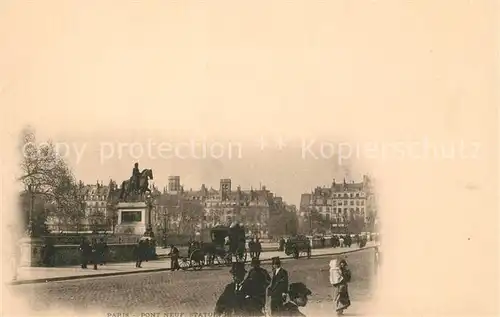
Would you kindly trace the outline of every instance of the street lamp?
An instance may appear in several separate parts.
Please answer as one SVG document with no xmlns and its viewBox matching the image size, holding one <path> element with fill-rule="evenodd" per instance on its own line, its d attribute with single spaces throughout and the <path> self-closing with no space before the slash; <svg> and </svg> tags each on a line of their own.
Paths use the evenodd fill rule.
<svg viewBox="0 0 500 317">
<path fill-rule="evenodd" d="M 151 216 L 153 204 L 152 197 L 150 193 L 148 193 L 146 197 L 146 202 L 148 210 L 148 221 L 146 230 L 144 236 L 153 237 L 154 237 L 154 235 L 152 227 Z"/>
</svg>

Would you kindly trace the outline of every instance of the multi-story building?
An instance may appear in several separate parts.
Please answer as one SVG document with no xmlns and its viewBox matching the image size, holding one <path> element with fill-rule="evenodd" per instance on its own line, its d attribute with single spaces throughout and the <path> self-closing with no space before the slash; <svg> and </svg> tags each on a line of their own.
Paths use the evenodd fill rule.
<svg viewBox="0 0 500 317">
<path fill-rule="evenodd" d="M 81 231 L 101 230 L 106 229 L 110 226 L 110 218 L 111 216 L 108 202 L 110 195 L 110 186 L 105 186 L 102 181 L 97 181 L 96 184 L 85 185 L 81 181 L 78 185 L 78 199 L 80 205 L 78 210 L 62 211 L 51 213 L 47 219 L 47 224 L 50 230 L 61 231 L 73 231 L 77 229 Z M 57 211 L 57 205 L 53 208 Z M 77 225 L 75 220 L 79 220 Z M 110 185 L 114 184 L 111 180 Z"/>
<path fill-rule="evenodd" d="M 106 226 L 106 220 L 108 217 L 107 211 L 108 211 L 107 205 L 109 194 L 109 186 L 104 186 L 102 182 L 96 182 L 96 184 L 84 186 L 82 194 L 85 203 L 84 216 L 81 224 L 90 226 L 94 225 L 101 226 Z"/>
<path fill-rule="evenodd" d="M 372 215 L 375 210 L 375 202 L 373 192 L 373 185 L 369 177 L 365 175 L 362 182 L 346 182 L 345 180 L 341 183 L 337 183 L 334 179 L 330 187 L 317 187 L 310 193 L 303 194 L 301 197 L 300 210 L 302 216 L 307 216 L 312 211 L 318 212 L 322 218 L 331 223 L 333 227 L 346 227 L 354 219 L 363 219 L 367 224 L 369 215 Z"/>
<path fill-rule="evenodd" d="M 233 222 L 239 222 L 255 231 L 266 231 L 270 210 L 277 204 L 283 204 L 281 197 L 275 197 L 264 185 L 259 189 L 241 189 L 240 185 L 233 189 L 231 179 L 220 179 L 219 189 L 207 188 L 204 183 L 199 190 L 185 190 L 181 184 L 179 176 L 170 176 L 168 186 L 158 200 L 157 213 L 153 217 L 159 225 L 168 229 L 179 228 L 181 220 L 195 221 L 198 228 L 209 228 L 219 224 L 229 225 Z"/>
</svg>

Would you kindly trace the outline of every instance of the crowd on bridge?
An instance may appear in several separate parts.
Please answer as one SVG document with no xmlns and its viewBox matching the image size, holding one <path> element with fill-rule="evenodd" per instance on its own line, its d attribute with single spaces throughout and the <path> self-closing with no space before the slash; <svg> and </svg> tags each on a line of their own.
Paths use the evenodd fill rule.
<svg viewBox="0 0 500 317">
<path fill-rule="evenodd" d="M 346 234 L 334 234 L 329 237 L 321 236 L 319 239 L 321 244 L 320 247 L 324 248 L 327 246 L 325 241 L 329 240 L 329 246 L 334 247 L 350 247 L 354 244 L 357 244 L 360 248 L 365 247 L 368 241 L 372 239 L 371 236 L 355 234 L 356 235 Z M 279 251 L 284 251 L 286 244 L 294 237 L 290 238 L 281 237 L 279 240 Z"/>
<path fill-rule="evenodd" d="M 306 316 L 300 311 L 300 307 L 306 306 L 308 302 L 308 297 L 312 295 L 312 291 L 302 282 L 289 283 L 289 276 L 287 270 L 283 268 L 279 257 L 273 257 L 272 262 L 272 276 L 265 269 L 261 267 L 259 259 L 253 258 L 251 262 L 251 268 L 248 273 L 243 262 L 234 262 L 230 271 L 234 280 L 226 286 L 215 304 L 215 316 L 263 316 L 267 315 L 276 316 Z M 337 315 L 341 315 L 351 304 L 347 285 L 352 277 L 345 259 L 335 259 L 330 262 L 330 282 L 332 286 L 333 297 L 332 312 L 335 311 Z"/>
</svg>

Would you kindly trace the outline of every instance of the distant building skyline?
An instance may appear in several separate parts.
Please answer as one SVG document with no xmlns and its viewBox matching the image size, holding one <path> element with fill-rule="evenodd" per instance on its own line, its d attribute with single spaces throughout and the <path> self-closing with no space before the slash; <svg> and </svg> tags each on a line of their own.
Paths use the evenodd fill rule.
<svg viewBox="0 0 500 317">
<path fill-rule="evenodd" d="M 330 223 L 335 227 L 348 227 L 348 225 L 354 218 L 363 219 L 364 224 L 370 221 L 369 216 L 376 216 L 376 204 L 373 181 L 368 175 L 364 175 L 361 181 L 357 182 L 353 181 L 348 182 L 344 179 L 343 181 L 339 182 L 334 178 L 330 186 L 317 186 L 309 193 L 305 193 L 301 195 L 300 211 L 301 215 L 308 216 L 313 210 L 319 213 L 323 219 Z"/>
</svg>

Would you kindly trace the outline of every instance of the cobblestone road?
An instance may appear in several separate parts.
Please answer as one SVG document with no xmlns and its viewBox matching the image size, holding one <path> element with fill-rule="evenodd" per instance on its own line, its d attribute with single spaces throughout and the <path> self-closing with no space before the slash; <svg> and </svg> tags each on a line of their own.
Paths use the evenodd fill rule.
<svg viewBox="0 0 500 317">
<path fill-rule="evenodd" d="M 212 312 L 215 302 L 225 285 L 230 282 L 231 277 L 227 267 L 204 269 L 200 271 L 185 271 L 149 273 L 141 273 L 122 276 L 95 278 L 38 284 L 11 286 L 12 294 L 29 298 L 29 306 L 38 311 L 56 310 L 59 314 L 63 311 L 94 312 L 99 311 L 103 317 L 109 313 L 116 313 L 127 312 L 129 316 L 141 317 L 141 312 L 160 313 L 162 317 L 167 312 Z M 304 282 L 312 290 L 313 294 L 309 300 L 312 305 L 331 301 L 331 289 L 328 278 L 329 257 L 320 258 L 291 260 L 283 260 L 283 267 L 289 271 L 291 282 Z M 353 273 L 353 280 L 350 286 L 351 297 L 354 302 L 367 302 L 370 298 L 370 292 L 371 274 L 373 270 L 373 255 L 371 250 L 366 250 L 347 255 L 347 259 Z M 270 265 L 264 265 L 266 269 L 270 270 Z"/>
</svg>

